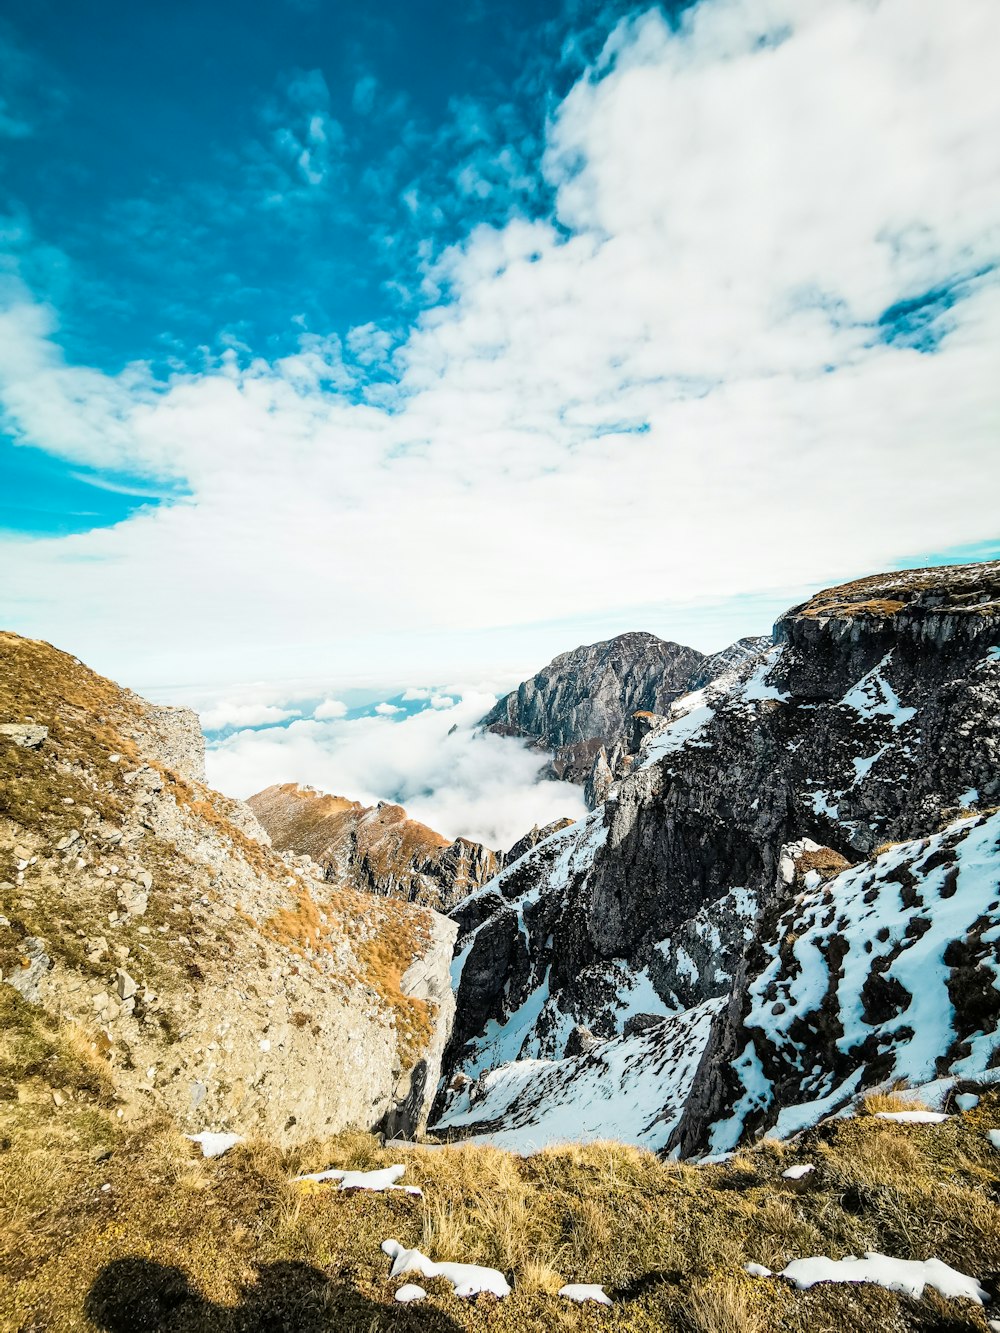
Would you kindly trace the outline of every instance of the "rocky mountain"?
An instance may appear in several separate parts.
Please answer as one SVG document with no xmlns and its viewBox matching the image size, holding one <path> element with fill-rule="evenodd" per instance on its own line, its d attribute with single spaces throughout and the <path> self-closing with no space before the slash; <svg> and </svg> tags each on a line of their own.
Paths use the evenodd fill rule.
<svg viewBox="0 0 1000 1333">
<path fill-rule="evenodd" d="M 456 908 L 458 1018 L 445 1062 L 451 1083 L 439 1102 L 440 1125 L 465 1133 L 491 1130 L 512 1143 L 541 1142 L 574 1117 L 583 1136 L 607 1133 L 690 1154 L 737 1143 L 770 1125 L 807 1124 L 880 1079 L 982 1076 L 1000 1060 L 1000 990 L 988 965 L 1000 925 L 1000 828 L 989 810 L 1000 803 L 1000 562 L 880 575 L 826 591 L 782 616 L 768 651 L 670 706 L 668 718 L 648 728 L 637 767 L 587 819 L 544 840 Z"/>
<path fill-rule="evenodd" d="M 653 634 L 636 632 L 560 654 L 542 670 L 500 700 L 481 722 L 493 733 L 528 738 L 537 748 L 555 751 L 550 767 L 552 777 L 583 783 L 602 745 L 608 748 L 623 737 L 628 719 L 635 711 L 662 713 L 673 699 L 686 692 L 688 680 L 704 658 L 697 650 L 660 639 Z"/>
<path fill-rule="evenodd" d="M 250 809 L 205 786 L 201 732 L 193 713 L 153 706 L 48 645 L 5 633 L 0 636 L 0 978 L 76 1032 L 81 1043 L 105 1056 L 126 1116 L 166 1110 L 185 1128 L 261 1132 L 285 1144 L 349 1126 L 414 1131 L 424 1125 L 454 1007 L 448 972 L 456 926 L 431 910 L 331 886 L 311 859 L 277 853 Z"/>
<path fill-rule="evenodd" d="M 481 722 L 491 732 L 529 739 L 536 748 L 555 752 L 544 771 L 546 776 L 584 784 L 587 802 L 593 808 L 602 803 L 613 784 L 630 771 L 639 752 L 634 719 L 638 720 L 640 738 L 650 721 L 666 713 L 676 699 L 731 671 L 769 645 L 769 640 L 744 638 L 712 657 L 648 633 L 636 632 L 561 654 L 529 680 L 500 700 Z"/>
<path fill-rule="evenodd" d="M 765 636 L 748 636 L 741 638 L 719 652 L 704 657 L 687 681 L 686 692 L 698 690 L 716 680 L 729 675 L 738 669 L 747 661 L 765 651 L 771 646 L 771 639 Z"/>
<path fill-rule="evenodd" d="M 295 784 L 285 784 L 264 789 L 246 802 L 279 850 L 305 854 L 320 866 L 327 881 L 371 893 L 417 902 L 446 911 L 499 872 L 504 856 L 464 837 L 451 842 L 416 820 L 408 818 L 403 807 L 383 801 L 372 807 Z"/>
</svg>

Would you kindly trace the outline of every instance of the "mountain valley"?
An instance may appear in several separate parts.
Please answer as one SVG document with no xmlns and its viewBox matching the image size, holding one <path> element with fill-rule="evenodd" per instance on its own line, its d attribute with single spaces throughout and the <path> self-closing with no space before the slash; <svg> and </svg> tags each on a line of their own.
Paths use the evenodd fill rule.
<svg viewBox="0 0 1000 1333">
<path fill-rule="evenodd" d="M 562 1282 L 602 1283 L 614 1305 L 599 1318 L 620 1329 L 981 1329 L 995 1316 L 1000 1248 L 1000 562 L 883 574 L 822 592 L 780 617 L 771 640 L 744 640 L 712 659 L 639 634 L 568 653 L 497 704 L 482 725 L 519 731 L 545 763 L 588 783 L 593 810 L 582 820 L 535 828 L 506 852 L 440 835 L 388 802 L 371 807 L 291 783 L 269 787 L 243 805 L 205 786 L 202 737 L 194 714 L 150 704 L 48 645 L 6 633 L 0 640 L 0 1121 L 10 1183 L 0 1256 L 16 1278 L 0 1299 L 3 1328 L 589 1328 L 594 1316 L 556 1293 Z M 766 1274 L 811 1255 L 838 1258 L 852 1247 L 911 1261 L 938 1258 L 981 1283 L 972 1299 L 826 1284 L 801 1292 Z M 378 1247 L 392 1235 L 438 1258 L 495 1265 L 514 1293 L 465 1302 L 440 1285 L 411 1313 L 394 1304 Z M 322 1177 L 329 1166 L 414 1180 L 391 1193 L 335 1195 Z M 219 1162 L 194 1157 L 190 1135 L 224 1136 Z"/>
</svg>

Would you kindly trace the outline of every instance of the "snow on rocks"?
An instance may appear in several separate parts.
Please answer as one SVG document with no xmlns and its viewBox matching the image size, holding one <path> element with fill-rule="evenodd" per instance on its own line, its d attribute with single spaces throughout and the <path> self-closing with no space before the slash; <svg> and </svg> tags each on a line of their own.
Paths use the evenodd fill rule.
<svg viewBox="0 0 1000 1333">
<path fill-rule="evenodd" d="M 895 1259 L 875 1252 L 866 1252 L 862 1259 L 850 1255 L 839 1261 L 820 1256 L 794 1260 L 776 1275 L 789 1281 L 801 1291 L 820 1283 L 870 1283 L 918 1299 L 923 1295 L 924 1286 L 932 1286 L 946 1298 L 966 1298 L 981 1304 L 988 1298 L 988 1293 L 975 1279 L 954 1269 L 934 1258 L 924 1261 Z M 776 1276 L 772 1271 L 760 1265 L 750 1263 L 745 1269 L 750 1275 L 761 1277 Z"/>
<path fill-rule="evenodd" d="M 992 1146 L 1000 1152 L 1000 1129 L 987 1130 L 987 1136 Z"/>
<path fill-rule="evenodd" d="M 199 1145 L 205 1158 L 214 1158 L 222 1155 L 231 1150 L 234 1146 L 242 1141 L 242 1137 L 233 1133 L 205 1131 L 195 1135 L 185 1135 L 189 1140 Z"/>
<path fill-rule="evenodd" d="M 565 1285 L 557 1292 L 560 1297 L 580 1303 L 593 1302 L 610 1307 L 614 1303 L 605 1293 L 602 1285 L 597 1284 L 578 1283 Z"/>
<path fill-rule="evenodd" d="M 878 1032 L 878 1077 L 883 1083 L 904 1079 L 918 1086 L 933 1078 L 980 1079 L 991 1067 L 996 1047 L 995 1018 L 962 1005 L 1000 981 L 1000 967 L 991 930 L 1000 883 L 1000 813 L 956 821 L 936 835 L 895 845 L 875 859 L 845 870 L 828 883 L 796 895 L 761 932 L 738 1021 L 732 1022 L 718 1102 L 700 1109 L 682 1127 L 679 1144 L 682 1154 L 690 1145 L 716 1154 L 739 1145 L 751 1121 L 785 1138 L 846 1107 L 872 1079 L 872 1032 Z M 888 1113 L 903 1123 L 937 1123 L 943 1113 L 914 1110 Z M 800 1033 L 812 1030 L 823 1034 L 805 1051 Z"/>
<path fill-rule="evenodd" d="M 394 1239 L 386 1239 L 380 1248 L 392 1261 L 390 1277 L 396 1277 L 409 1272 L 415 1272 L 427 1278 L 441 1277 L 452 1283 L 456 1297 L 465 1298 L 488 1293 L 500 1298 L 510 1295 L 511 1288 L 504 1276 L 498 1270 L 473 1264 L 450 1262 L 435 1263 L 417 1249 L 407 1249 Z"/>
<path fill-rule="evenodd" d="M 395 1301 L 402 1303 L 409 1303 L 419 1301 L 425 1299 L 427 1295 L 426 1290 L 417 1284 L 407 1283 L 396 1290 L 394 1297 Z"/>
<path fill-rule="evenodd" d="M 480 1077 L 475 1101 L 468 1086 L 455 1096 L 436 1128 L 462 1129 L 476 1141 L 519 1152 L 533 1152 L 552 1144 L 613 1138 L 653 1150 L 661 1148 L 678 1120 L 706 1044 L 713 1019 L 724 1001 L 713 999 L 689 1011 L 668 1017 L 648 1030 L 603 1041 L 584 1054 L 558 1060 L 517 1059 L 490 1071 Z"/>
<path fill-rule="evenodd" d="M 875 1118 L 906 1124 L 940 1124 L 950 1117 L 944 1113 L 918 1109 L 913 1110 L 893 1111 L 881 1111 L 875 1113 Z"/>
<path fill-rule="evenodd" d="M 367 1171 L 355 1171 L 332 1169 L 301 1175 L 293 1178 L 293 1184 L 339 1182 L 339 1191 L 362 1190 L 373 1192 L 384 1192 L 390 1190 L 400 1190 L 414 1196 L 422 1196 L 422 1190 L 416 1186 L 404 1186 L 397 1184 L 407 1169 L 404 1165 L 396 1164 L 386 1168 Z"/>
</svg>

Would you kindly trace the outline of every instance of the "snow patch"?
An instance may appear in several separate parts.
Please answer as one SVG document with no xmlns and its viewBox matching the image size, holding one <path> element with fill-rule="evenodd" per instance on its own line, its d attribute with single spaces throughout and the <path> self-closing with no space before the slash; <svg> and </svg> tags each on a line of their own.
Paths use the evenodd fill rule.
<svg viewBox="0 0 1000 1333">
<path fill-rule="evenodd" d="M 933 1258 L 925 1261 L 895 1259 L 875 1252 L 866 1252 L 861 1260 L 851 1255 L 839 1261 L 820 1256 L 795 1260 L 777 1275 L 789 1281 L 801 1291 L 822 1282 L 843 1283 L 872 1283 L 919 1300 L 926 1286 L 932 1286 L 947 1298 L 966 1298 L 982 1305 L 989 1295 L 975 1279 Z M 759 1277 L 774 1276 L 772 1272 L 760 1265 L 747 1265 L 745 1271 Z"/>
<path fill-rule="evenodd" d="M 198 1144 L 205 1158 L 214 1158 L 222 1155 L 229 1151 L 237 1144 L 243 1141 L 241 1136 L 232 1133 L 205 1131 L 195 1135 L 184 1135 L 191 1141 Z"/>
<path fill-rule="evenodd" d="M 372 1192 L 383 1192 L 389 1190 L 400 1190 L 415 1196 L 422 1196 L 422 1190 L 416 1186 L 401 1186 L 397 1183 L 405 1173 L 405 1165 L 396 1164 L 386 1168 L 369 1171 L 351 1171 L 332 1168 L 320 1172 L 305 1174 L 293 1178 L 293 1183 L 321 1183 L 338 1181 L 340 1191 L 345 1191 L 358 1189 Z"/>
<path fill-rule="evenodd" d="M 565 1285 L 557 1292 L 560 1297 L 582 1303 L 590 1301 L 610 1307 L 613 1303 L 604 1292 L 603 1285 L 578 1283 Z"/>
<path fill-rule="evenodd" d="M 802 1179 L 815 1171 L 815 1165 L 810 1163 L 793 1165 L 782 1173 L 782 1178 L 795 1181 Z"/>
<path fill-rule="evenodd" d="M 410 1283 L 406 1283 L 395 1291 L 394 1299 L 400 1303 L 409 1303 L 419 1301 L 425 1299 L 427 1295 L 426 1290 L 418 1285 Z"/>
<path fill-rule="evenodd" d="M 716 709 L 705 701 L 705 690 L 699 690 L 672 704 L 672 715 L 680 705 L 692 702 L 690 710 L 673 717 L 668 725 L 648 739 L 643 748 L 643 760 L 640 767 L 646 768 L 681 749 L 685 744 L 696 741 L 703 729 L 714 716 Z"/>
<path fill-rule="evenodd" d="M 876 1118 L 906 1124 L 940 1124 L 949 1118 L 946 1114 L 925 1110 L 905 1110 L 895 1112 L 883 1111 L 874 1113 Z"/>
<path fill-rule="evenodd" d="M 416 1272 L 428 1278 L 441 1277 L 452 1283 L 456 1297 L 465 1298 L 488 1293 L 500 1298 L 510 1295 L 511 1288 L 504 1276 L 498 1270 L 473 1264 L 449 1262 L 435 1263 L 417 1249 L 407 1249 L 394 1239 L 386 1239 L 380 1248 L 392 1261 L 390 1279 L 408 1272 Z"/>
<path fill-rule="evenodd" d="M 897 730 L 916 715 L 916 709 L 902 706 L 898 696 L 882 674 L 892 658 L 891 650 L 882 661 L 851 688 L 841 701 L 841 705 L 853 708 L 861 717 L 870 720 L 881 715 L 889 720 L 894 730 Z"/>
</svg>

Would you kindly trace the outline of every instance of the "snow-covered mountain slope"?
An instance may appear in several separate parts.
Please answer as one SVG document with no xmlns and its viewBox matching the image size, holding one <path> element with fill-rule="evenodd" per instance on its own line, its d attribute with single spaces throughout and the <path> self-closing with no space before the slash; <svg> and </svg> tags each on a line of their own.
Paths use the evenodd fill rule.
<svg viewBox="0 0 1000 1333">
<path fill-rule="evenodd" d="M 745 975 L 704 1056 L 676 1143 L 683 1148 L 724 1151 L 768 1128 L 784 1137 L 846 1104 L 859 1089 L 899 1078 L 920 1085 L 948 1075 L 975 1077 L 998 1064 L 1000 1048 L 1000 812 L 958 820 L 936 835 L 892 846 L 880 856 L 823 883 L 814 871 L 810 888 L 764 914 L 748 954 Z"/>
<path fill-rule="evenodd" d="M 683 1111 L 715 1018 L 725 1001 L 717 998 L 689 1011 L 667 1017 L 634 1034 L 595 1042 L 580 1054 L 557 1060 L 523 1059 L 504 1064 L 473 1081 L 458 1080 L 445 1114 L 436 1127 L 437 1131 L 471 1131 L 497 1146 L 519 1151 L 532 1151 L 552 1143 L 615 1139 L 658 1150 L 666 1144 Z"/>
<path fill-rule="evenodd" d="M 663 1017 L 731 993 L 759 909 L 783 904 L 802 887 L 802 875 L 784 873 L 781 849 L 798 842 L 812 860 L 806 870 L 827 880 L 848 864 L 868 859 L 880 844 L 931 834 L 949 819 L 1000 802 L 1000 563 L 890 574 L 827 591 L 782 617 L 769 652 L 672 706 L 672 718 L 646 736 L 639 765 L 595 814 L 541 843 L 454 912 L 460 931 L 455 973 L 459 1013 L 445 1068 L 477 1077 L 513 1058 L 560 1058 L 573 1028 L 582 1023 L 601 1039 L 621 1036 L 640 1012 Z M 684 1145 L 695 1152 L 704 1124 Z"/>
</svg>

